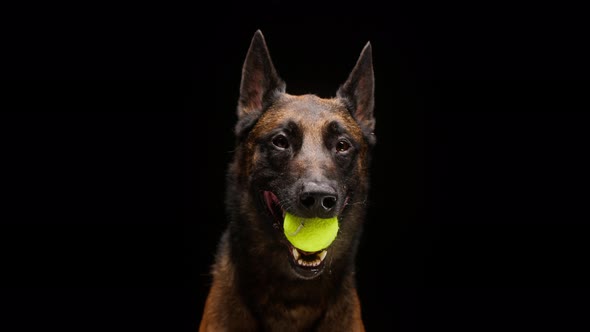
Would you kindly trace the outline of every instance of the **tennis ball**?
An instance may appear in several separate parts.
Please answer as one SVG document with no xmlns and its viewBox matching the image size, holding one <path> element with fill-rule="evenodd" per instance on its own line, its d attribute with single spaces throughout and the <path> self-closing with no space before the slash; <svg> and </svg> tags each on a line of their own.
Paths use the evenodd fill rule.
<svg viewBox="0 0 590 332">
<path fill-rule="evenodd" d="M 328 247 L 335 240 L 339 227 L 337 217 L 324 219 L 320 218 L 304 218 L 296 216 L 287 212 L 284 219 L 284 233 L 291 244 L 295 247 L 304 251 L 311 252 L 319 251 Z"/>
</svg>

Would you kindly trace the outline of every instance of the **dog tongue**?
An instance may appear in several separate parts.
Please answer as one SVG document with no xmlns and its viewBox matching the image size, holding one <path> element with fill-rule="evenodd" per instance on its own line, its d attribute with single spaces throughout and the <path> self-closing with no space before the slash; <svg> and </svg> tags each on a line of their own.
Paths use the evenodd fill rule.
<svg viewBox="0 0 590 332">
<path fill-rule="evenodd" d="M 279 207 L 279 203 L 278 199 L 275 194 L 269 191 L 264 191 L 263 193 L 265 202 L 268 209 L 273 215 L 276 219 L 283 216 L 276 216 L 275 213 L 275 209 L 273 206 L 273 204 Z"/>
</svg>

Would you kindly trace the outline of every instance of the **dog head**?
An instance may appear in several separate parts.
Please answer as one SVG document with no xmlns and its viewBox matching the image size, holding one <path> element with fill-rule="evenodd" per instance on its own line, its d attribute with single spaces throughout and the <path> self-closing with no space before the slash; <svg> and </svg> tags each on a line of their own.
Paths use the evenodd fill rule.
<svg viewBox="0 0 590 332">
<path fill-rule="evenodd" d="M 238 120 L 235 130 L 238 141 L 235 160 L 231 167 L 232 197 L 241 197 L 230 202 L 243 218 L 239 222 L 249 224 L 248 250 L 266 256 L 266 264 L 272 264 L 279 270 L 298 278 L 311 279 L 320 275 L 328 262 L 336 267 L 353 258 L 360 233 L 368 187 L 368 171 L 371 147 L 375 144 L 374 127 L 374 82 L 371 45 L 367 43 L 348 78 L 339 88 L 334 98 L 325 99 L 314 95 L 291 95 L 286 92 L 286 86 L 274 67 L 262 33 L 257 31 L 252 40 L 243 66 L 238 107 Z M 300 251 L 289 244 L 282 231 L 285 212 L 306 218 L 325 218 L 338 217 L 340 228 L 336 240 L 327 249 L 312 253 Z"/>
</svg>

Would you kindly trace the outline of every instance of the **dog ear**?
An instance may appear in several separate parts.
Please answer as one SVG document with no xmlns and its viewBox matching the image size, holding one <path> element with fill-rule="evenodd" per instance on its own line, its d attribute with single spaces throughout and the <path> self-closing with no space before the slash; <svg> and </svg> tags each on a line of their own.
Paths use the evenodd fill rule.
<svg viewBox="0 0 590 332">
<path fill-rule="evenodd" d="M 238 116 L 239 122 L 246 122 L 238 126 L 245 127 L 259 116 L 267 104 L 277 93 L 284 92 L 286 85 L 278 75 L 276 70 L 273 64 L 263 35 L 261 31 L 257 30 L 252 38 L 250 46 L 243 65 L 238 106 Z M 240 127 L 236 129 L 240 132 Z"/>
<path fill-rule="evenodd" d="M 375 125 L 375 120 L 373 115 L 374 103 L 374 77 L 372 59 L 372 48 L 369 41 L 362 51 L 356 64 L 345 83 L 341 85 L 337 92 L 337 97 L 343 99 L 353 116 L 360 125 L 365 135 L 372 143 L 375 139 L 373 132 Z"/>
</svg>

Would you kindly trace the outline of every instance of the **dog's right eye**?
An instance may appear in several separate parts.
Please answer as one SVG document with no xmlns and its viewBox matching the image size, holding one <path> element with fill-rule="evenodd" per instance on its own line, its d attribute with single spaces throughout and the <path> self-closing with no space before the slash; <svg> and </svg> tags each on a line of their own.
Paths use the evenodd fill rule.
<svg viewBox="0 0 590 332">
<path fill-rule="evenodd" d="M 289 146 L 289 142 L 286 136 L 282 134 L 279 134 L 272 138 L 272 144 L 281 149 L 287 149 Z"/>
</svg>

